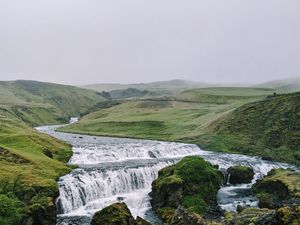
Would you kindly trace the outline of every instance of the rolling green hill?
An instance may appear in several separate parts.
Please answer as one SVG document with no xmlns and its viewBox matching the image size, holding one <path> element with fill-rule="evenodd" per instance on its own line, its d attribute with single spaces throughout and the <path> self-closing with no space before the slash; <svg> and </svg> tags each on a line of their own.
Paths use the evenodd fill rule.
<svg viewBox="0 0 300 225">
<path fill-rule="evenodd" d="M 281 93 L 295 92 L 300 91 L 300 77 L 295 77 L 293 78 L 286 79 L 280 80 L 278 80 L 270 81 L 256 86 L 259 87 L 272 88 Z"/>
<path fill-rule="evenodd" d="M 57 179 L 64 174 L 68 173 L 70 169 L 65 163 L 68 161 L 72 153 L 71 146 L 44 134 L 38 132 L 29 126 L 34 126 L 42 124 L 55 124 L 67 122 L 69 117 L 78 115 L 95 105 L 106 100 L 102 95 L 94 91 L 79 88 L 70 86 L 32 81 L 13 81 L 9 82 L 0 82 L 0 224 L 6 225 L 18 223 L 22 219 L 34 220 L 34 224 L 56 224 L 56 211 L 55 200 L 58 194 Z"/>
<path fill-rule="evenodd" d="M 163 140 L 181 141 L 191 139 L 205 133 L 211 123 L 232 110 L 246 103 L 265 98 L 268 95 L 274 92 L 270 89 L 243 88 L 229 87 L 226 88 L 220 87 L 218 88 L 207 88 L 187 90 L 174 97 L 166 97 L 154 98 L 126 101 L 120 101 L 116 104 L 111 104 L 93 113 L 84 116 L 78 123 L 62 128 L 63 131 L 98 135 L 141 138 Z"/>
<path fill-rule="evenodd" d="M 146 83 L 128 84 L 94 84 L 82 86 L 84 88 L 85 88 L 97 91 L 103 91 L 122 90 L 132 88 L 142 90 L 147 90 L 159 92 L 163 93 L 167 93 L 177 90 L 175 91 L 194 88 L 207 87 L 212 85 L 210 85 L 205 83 L 183 80 L 171 80 L 169 81 L 162 81 Z"/>
<path fill-rule="evenodd" d="M 259 155 L 274 160 L 288 162 L 300 165 L 300 92 L 280 95 L 270 97 L 263 100 L 247 104 L 233 111 L 213 123 L 208 133 L 193 140 L 208 149 L 254 155 Z"/>
<path fill-rule="evenodd" d="M 88 108 L 102 101 L 106 100 L 101 93 L 93 91 L 70 86 L 48 83 L 33 81 L 23 81 L 0 82 L 0 109 L 18 118 L 31 125 L 62 123 L 67 121 L 70 116 L 77 116 Z"/>
</svg>

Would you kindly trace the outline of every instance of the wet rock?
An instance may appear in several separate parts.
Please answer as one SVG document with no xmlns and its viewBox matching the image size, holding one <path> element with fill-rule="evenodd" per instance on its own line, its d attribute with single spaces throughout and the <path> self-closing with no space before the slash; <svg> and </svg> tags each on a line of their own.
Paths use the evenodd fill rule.
<svg viewBox="0 0 300 225">
<path fill-rule="evenodd" d="M 216 212 L 215 208 L 217 207 L 216 195 L 218 190 L 223 182 L 223 174 L 208 162 L 197 156 L 190 156 L 182 159 L 179 163 L 165 168 L 159 171 L 158 178 L 152 183 L 151 202 L 153 208 L 164 222 L 169 222 L 177 208 L 181 205 L 186 208 L 189 212 L 193 212 L 201 215 L 210 212 Z"/>
<path fill-rule="evenodd" d="M 115 203 L 99 211 L 94 215 L 92 220 L 91 225 L 151 225 L 150 223 L 139 217 L 135 220 L 132 215 L 130 211 L 125 203 Z"/>
<path fill-rule="evenodd" d="M 296 205 L 300 200 L 300 173 L 292 170 L 277 169 L 269 172 L 267 176 L 260 180 L 254 185 L 252 189 L 257 196 L 259 200 L 259 207 L 274 209 L 282 207 L 288 205 Z"/>
<path fill-rule="evenodd" d="M 171 220 L 170 225 L 204 225 L 204 219 L 199 215 L 195 213 L 189 213 L 188 210 L 181 206 L 179 206 L 175 212 L 173 217 Z"/>
<path fill-rule="evenodd" d="M 276 220 L 276 214 L 275 210 L 264 209 L 260 209 L 246 208 L 248 209 L 244 209 L 241 213 L 226 213 L 225 216 L 225 224 L 228 225 L 277 225 Z"/>
<path fill-rule="evenodd" d="M 228 171 L 229 177 L 229 183 L 234 184 L 238 184 L 249 183 L 251 182 L 253 178 L 255 173 L 254 174 L 253 168 L 245 166 L 231 166 L 233 167 L 229 167 L 227 171 Z"/>
<path fill-rule="evenodd" d="M 153 152 L 152 151 L 148 151 L 148 153 L 149 157 L 153 158 L 157 158 Z"/>
</svg>

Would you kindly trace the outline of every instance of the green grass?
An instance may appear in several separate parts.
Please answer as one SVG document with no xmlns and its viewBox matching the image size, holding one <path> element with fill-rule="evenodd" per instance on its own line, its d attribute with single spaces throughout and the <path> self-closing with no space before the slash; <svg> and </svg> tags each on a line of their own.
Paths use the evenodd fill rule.
<svg viewBox="0 0 300 225">
<path fill-rule="evenodd" d="M 65 123 L 70 117 L 79 115 L 94 105 L 105 100 L 103 96 L 97 92 L 69 86 L 38 82 L 34 81 L 14 81 L 10 82 L 0 82 L 0 195 L 1 201 L 0 208 L 4 206 L 11 209 L 8 211 L 0 211 L 0 224 L 7 224 L 18 223 L 20 219 L 30 215 L 34 215 L 35 224 L 50 224 L 55 223 L 55 200 L 58 194 L 57 180 L 61 176 L 69 172 L 71 168 L 69 168 L 66 164 L 72 154 L 71 146 L 63 142 L 44 134 L 38 132 L 29 126 L 34 126 L 44 124 L 52 124 Z"/>
<path fill-rule="evenodd" d="M 66 122 L 70 116 L 77 116 L 86 111 L 90 107 L 98 103 L 107 100 L 99 93 L 92 91 L 70 86 L 32 81 L 12 81 L 10 82 L 0 82 L 0 110 L 8 112 L 15 117 L 20 118 L 26 123 L 34 126 L 42 124 L 54 124 Z"/>
<path fill-rule="evenodd" d="M 25 215 L 34 213 L 35 210 L 46 210 L 54 201 L 58 194 L 58 190 L 56 182 L 59 177 L 69 172 L 70 168 L 66 164 L 72 153 L 71 146 L 61 141 L 59 141 L 47 135 L 38 132 L 21 121 L 15 118 L 8 118 L 1 116 L 0 121 L 0 195 L 10 198 L 22 203 L 20 207 L 15 209 L 21 212 Z M 11 220 L 13 218 L 7 217 L 2 217 L 1 221 Z M 16 180 L 20 183 L 16 189 L 13 184 Z M 13 205 L 13 202 L 8 201 Z"/>
<path fill-rule="evenodd" d="M 206 131 L 211 123 L 234 109 L 248 102 L 254 101 L 263 98 L 267 95 L 273 93 L 271 89 L 237 88 L 206 88 L 202 89 L 196 89 L 185 91 L 173 98 L 158 98 L 135 100 L 118 102 L 122 104 L 120 104 L 91 113 L 81 118 L 80 122 L 61 129 L 68 132 L 91 134 L 98 135 L 141 138 L 152 139 L 177 141 L 191 139 L 198 136 Z"/>
<path fill-rule="evenodd" d="M 228 114 L 211 125 L 211 131 L 206 133 L 204 136 L 199 136 L 197 142 L 201 145 L 208 149 L 254 155 L 258 155 L 275 160 L 292 163 L 300 165 L 300 92 L 291 94 L 280 95 L 252 103 L 247 104 Z"/>
<path fill-rule="evenodd" d="M 210 150 L 261 156 L 271 159 L 300 165 L 299 118 L 300 93 L 273 96 L 274 89 L 258 88 L 218 87 L 187 90 L 172 98 L 157 98 L 126 101 L 119 101 L 117 105 L 112 104 L 111 107 L 101 109 L 85 116 L 78 123 L 62 128 L 62 131 L 95 135 L 126 137 L 174 141 L 179 141 L 197 144 L 204 149 Z"/>
</svg>

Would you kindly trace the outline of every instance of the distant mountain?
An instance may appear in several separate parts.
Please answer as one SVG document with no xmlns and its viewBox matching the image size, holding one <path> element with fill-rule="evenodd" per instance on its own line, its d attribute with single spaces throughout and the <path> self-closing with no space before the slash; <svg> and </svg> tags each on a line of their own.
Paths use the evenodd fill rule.
<svg viewBox="0 0 300 225">
<path fill-rule="evenodd" d="M 189 81 L 185 80 L 172 80 L 168 81 L 161 81 L 148 83 L 126 84 L 112 84 L 114 83 L 106 84 L 94 84 L 82 86 L 84 88 L 85 88 L 97 91 L 104 91 L 121 90 L 131 88 L 143 90 L 164 91 L 172 91 L 174 90 L 196 88 L 206 87 L 213 86 L 208 84 L 200 82 Z"/>
<path fill-rule="evenodd" d="M 71 86 L 57 84 L 23 80 L 19 80 L 17 81 L 0 81 L 0 115 L 8 115 L 21 119 L 28 124 L 35 125 L 49 123 L 56 123 L 66 121 L 71 116 L 76 116 L 78 115 L 99 102 L 107 100 L 98 92 Z"/>
<path fill-rule="evenodd" d="M 257 85 L 257 87 L 260 87 L 271 88 L 275 89 L 280 92 L 293 92 L 300 91 L 300 77 L 293 77 L 295 78 L 291 78 L 279 80 L 275 80 L 264 83 Z"/>
</svg>

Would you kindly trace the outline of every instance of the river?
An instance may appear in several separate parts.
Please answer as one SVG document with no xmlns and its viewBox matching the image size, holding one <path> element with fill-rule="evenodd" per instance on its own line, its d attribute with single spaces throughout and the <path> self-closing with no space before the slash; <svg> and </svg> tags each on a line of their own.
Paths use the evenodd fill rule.
<svg viewBox="0 0 300 225">
<path fill-rule="evenodd" d="M 300 169 L 290 164 L 272 162 L 263 160 L 259 157 L 253 157 L 234 154 L 229 154 L 204 151 L 200 149 L 197 145 L 180 143 L 119 138 L 101 137 L 58 132 L 54 131 L 60 126 L 45 126 L 36 128 L 41 132 L 46 133 L 59 139 L 70 143 L 73 147 L 73 155 L 69 162 L 70 165 L 78 165 L 77 169 L 59 179 L 58 183 L 60 196 L 57 200 L 58 216 L 58 220 L 57 225 L 77 224 L 84 225 L 90 224 L 91 218 L 95 212 L 115 202 L 124 201 L 128 206 L 134 216 L 140 216 L 155 225 L 159 225 L 161 223 L 152 211 L 148 194 L 151 190 L 151 183 L 157 176 L 159 170 L 167 166 L 178 162 L 182 157 L 190 155 L 198 155 L 215 165 L 219 165 L 220 170 L 224 170 L 233 165 L 244 165 L 251 166 L 255 172 L 255 176 L 251 184 L 235 185 L 226 184 L 218 191 L 218 202 L 221 208 L 228 211 L 235 211 L 237 205 L 252 207 L 257 207 L 258 201 L 251 193 L 250 189 L 256 180 L 267 174 L 272 168 L 292 168 L 298 170 Z"/>
</svg>

